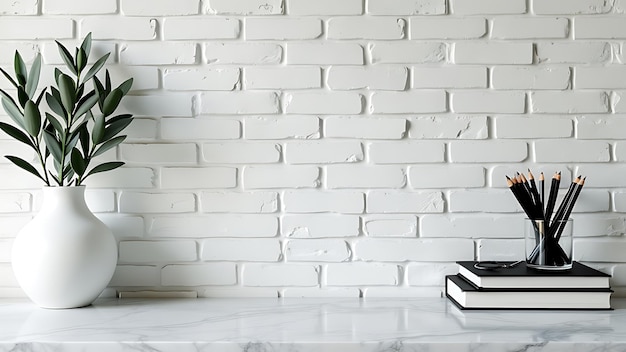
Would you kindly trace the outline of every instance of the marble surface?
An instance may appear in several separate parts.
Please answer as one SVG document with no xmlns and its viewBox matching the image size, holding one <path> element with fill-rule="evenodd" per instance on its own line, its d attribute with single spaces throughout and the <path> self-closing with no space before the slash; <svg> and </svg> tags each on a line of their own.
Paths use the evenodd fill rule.
<svg viewBox="0 0 626 352">
<path fill-rule="evenodd" d="M 0 352 L 33 351 L 41 352 L 58 351 L 82 352 L 87 351 L 145 351 L 276 352 L 351 351 L 428 352 L 457 351 L 477 352 L 510 351 L 626 351 L 626 300 L 613 299 L 611 311 L 461 311 L 444 298 L 402 299 L 395 298 L 385 299 L 268 299 L 119 299 L 100 300 L 86 308 L 66 310 L 42 310 L 26 300 L 0 299 Z"/>
</svg>

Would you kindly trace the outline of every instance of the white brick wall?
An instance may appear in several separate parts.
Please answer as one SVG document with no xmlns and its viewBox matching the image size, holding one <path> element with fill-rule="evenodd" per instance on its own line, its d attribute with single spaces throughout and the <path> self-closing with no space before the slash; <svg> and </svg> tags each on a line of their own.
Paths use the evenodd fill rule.
<svg viewBox="0 0 626 352">
<path fill-rule="evenodd" d="M 580 174 L 588 177 L 574 212 L 575 258 L 614 273 L 613 287 L 626 287 L 626 178 L 623 171 L 626 160 L 626 75 L 624 49 L 626 23 L 623 2 L 598 0 L 185 0 L 173 1 L 117 0 L 22 0 L 0 2 L 0 65 L 10 70 L 16 48 L 29 64 L 40 51 L 45 61 L 42 82 L 53 83 L 53 67 L 63 65 L 53 40 L 76 46 L 87 32 L 93 32 L 95 57 L 112 51 L 108 67 L 115 83 L 133 75 L 134 85 L 122 108 L 138 117 L 128 130 L 128 140 L 103 158 L 126 161 L 126 167 L 89 178 L 88 205 L 113 229 L 119 244 L 119 265 L 110 287 L 126 291 L 186 289 L 204 296 L 440 296 L 444 275 L 455 272 L 455 261 L 477 259 L 515 260 L 523 256 L 522 232 L 524 215 L 505 185 L 504 176 L 531 168 L 535 175 L 563 172 L 561 197 L 570 181 Z M 0 286 L 7 295 L 21 293 L 10 270 L 10 247 L 17 232 L 37 211 L 41 203 L 40 182 L 5 161 L 0 161 Z M 0 134 L 0 154 L 17 154 L 32 159 L 30 150 Z M 2 78 L 0 88 L 10 89 L 12 85 Z M 3 111 L 0 120 L 11 121 Z"/>
</svg>

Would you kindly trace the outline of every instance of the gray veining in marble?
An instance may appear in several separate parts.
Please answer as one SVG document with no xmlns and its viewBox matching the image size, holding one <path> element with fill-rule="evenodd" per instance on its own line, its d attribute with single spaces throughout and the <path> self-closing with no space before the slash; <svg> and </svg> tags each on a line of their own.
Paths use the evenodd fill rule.
<svg viewBox="0 0 626 352">
<path fill-rule="evenodd" d="M 434 352 L 453 351 L 472 352 L 515 351 L 533 352 L 572 351 L 626 351 L 626 300 L 612 300 L 613 311 L 461 311 L 445 299 L 428 298 L 420 299 L 291 299 L 143 299 L 101 300 L 86 308 L 67 310 L 43 310 L 24 300 L 0 300 L 0 352 L 82 352 L 86 351 L 215 352 L 349 352 L 353 351 L 380 352 Z"/>
</svg>

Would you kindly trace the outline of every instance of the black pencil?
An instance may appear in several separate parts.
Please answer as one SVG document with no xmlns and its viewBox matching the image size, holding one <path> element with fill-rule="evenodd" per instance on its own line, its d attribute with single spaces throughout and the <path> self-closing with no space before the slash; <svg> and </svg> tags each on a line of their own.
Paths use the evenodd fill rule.
<svg viewBox="0 0 626 352">
<path fill-rule="evenodd" d="M 546 207 L 545 216 L 545 220 L 548 221 L 550 220 L 554 207 L 556 200 L 560 183 L 560 171 L 559 173 L 555 173 L 552 179 L 550 188 L 550 192 L 548 200 Z"/>
</svg>

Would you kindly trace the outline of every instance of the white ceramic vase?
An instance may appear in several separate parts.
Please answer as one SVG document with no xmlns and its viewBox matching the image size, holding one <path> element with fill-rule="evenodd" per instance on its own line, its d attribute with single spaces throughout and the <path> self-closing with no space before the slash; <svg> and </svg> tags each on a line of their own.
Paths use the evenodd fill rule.
<svg viewBox="0 0 626 352">
<path fill-rule="evenodd" d="M 89 305 L 100 295 L 111 279 L 117 263 L 117 245 L 111 230 L 90 211 L 85 202 L 85 185 L 75 187 L 43 187 L 43 203 L 39 212 L 18 234 L 14 242 L 12 252 L 12 267 L 18 282 L 28 297 L 36 304 L 44 308 L 75 308 Z"/>
</svg>

